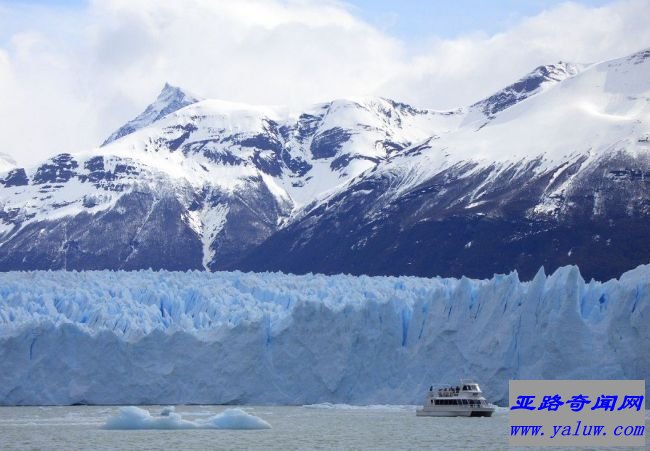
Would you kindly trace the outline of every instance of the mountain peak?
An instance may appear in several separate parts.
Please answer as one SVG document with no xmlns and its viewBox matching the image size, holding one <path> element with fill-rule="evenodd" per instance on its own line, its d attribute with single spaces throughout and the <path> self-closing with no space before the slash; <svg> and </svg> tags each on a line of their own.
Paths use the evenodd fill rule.
<svg viewBox="0 0 650 451">
<path fill-rule="evenodd" d="M 501 111 L 506 109 L 528 98 L 541 92 L 549 87 L 578 74 L 583 68 L 581 64 L 570 63 L 562 61 L 556 62 L 558 63 L 539 66 L 514 83 L 508 86 L 487 98 L 473 105 L 472 108 L 478 109 L 486 116 L 490 118 Z"/>
<path fill-rule="evenodd" d="M 540 82 L 553 80 L 556 81 L 561 81 L 567 78 L 569 78 L 577 74 L 582 70 L 583 66 L 579 64 L 563 61 L 559 61 L 554 64 L 543 65 L 538 67 L 530 73 L 526 75 L 523 79 L 540 79 Z"/>
<path fill-rule="evenodd" d="M 190 105 L 199 101 L 199 99 L 180 88 L 172 85 L 166 82 L 155 101 L 151 104 L 139 115 L 114 132 L 103 142 L 102 147 L 141 128 L 145 127 L 186 106 Z"/>
<path fill-rule="evenodd" d="M 174 97 L 179 97 L 191 99 L 198 100 L 197 98 L 185 90 L 177 86 L 172 85 L 167 82 L 164 85 L 157 98 L 157 100 L 165 98 Z"/>
</svg>

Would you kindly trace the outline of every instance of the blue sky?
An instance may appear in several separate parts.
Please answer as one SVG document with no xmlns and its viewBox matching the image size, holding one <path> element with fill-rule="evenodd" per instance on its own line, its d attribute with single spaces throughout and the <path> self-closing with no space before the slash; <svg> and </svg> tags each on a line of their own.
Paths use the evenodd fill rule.
<svg viewBox="0 0 650 451">
<path fill-rule="evenodd" d="M 451 1 L 411 0 L 343 0 L 339 3 L 347 4 L 356 16 L 386 33 L 406 41 L 410 41 L 432 37 L 452 38 L 469 33 L 481 32 L 493 34 L 506 29 L 525 17 L 533 16 L 554 6 L 568 2 L 564 0 L 455 0 Z M 59 8 L 80 9 L 87 4 L 87 0 L 0 0 L 0 5 L 40 5 Z M 612 4 L 613 0 L 574 0 L 572 2 L 592 7 Z"/>
<path fill-rule="evenodd" d="M 347 0 L 346 2 L 354 7 L 353 11 L 361 18 L 388 33 L 405 40 L 424 38 L 428 36 L 436 36 L 448 38 L 474 32 L 497 33 L 515 24 L 524 17 L 533 16 L 549 8 L 567 2 L 560 0 L 496 0 L 492 1 L 476 0 L 432 1 L 412 0 Z M 592 0 L 588 1 L 573 1 L 588 6 L 602 6 L 613 2 L 606 0 Z"/>
</svg>

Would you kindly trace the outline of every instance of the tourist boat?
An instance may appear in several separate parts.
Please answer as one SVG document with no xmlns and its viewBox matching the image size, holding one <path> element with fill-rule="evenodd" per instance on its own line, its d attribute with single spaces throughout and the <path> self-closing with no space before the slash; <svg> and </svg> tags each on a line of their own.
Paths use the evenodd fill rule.
<svg viewBox="0 0 650 451">
<path fill-rule="evenodd" d="M 461 380 L 458 386 L 447 385 L 431 386 L 427 394 L 425 402 L 423 407 L 416 410 L 416 416 L 448 417 L 457 416 L 479 417 L 478 416 L 490 417 L 495 412 L 495 406 L 487 402 L 479 386 L 475 381 L 469 380 Z"/>
</svg>

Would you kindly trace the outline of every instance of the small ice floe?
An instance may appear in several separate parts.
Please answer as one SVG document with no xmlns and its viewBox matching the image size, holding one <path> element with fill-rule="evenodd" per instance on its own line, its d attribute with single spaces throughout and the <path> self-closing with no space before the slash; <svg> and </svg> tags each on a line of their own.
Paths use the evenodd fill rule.
<svg viewBox="0 0 650 451">
<path fill-rule="evenodd" d="M 160 429 L 271 429 L 270 424 L 265 421 L 238 408 L 232 408 L 208 418 L 191 420 L 183 419 L 181 414 L 175 412 L 174 407 L 165 407 L 159 416 L 152 416 L 149 411 L 134 406 L 122 407 L 117 415 L 109 418 L 103 426 L 104 429 L 119 430 Z"/>
<path fill-rule="evenodd" d="M 175 412 L 175 407 L 173 406 L 168 406 L 164 408 L 163 409 L 160 414 L 162 416 L 171 416 L 169 415 Z"/>
</svg>

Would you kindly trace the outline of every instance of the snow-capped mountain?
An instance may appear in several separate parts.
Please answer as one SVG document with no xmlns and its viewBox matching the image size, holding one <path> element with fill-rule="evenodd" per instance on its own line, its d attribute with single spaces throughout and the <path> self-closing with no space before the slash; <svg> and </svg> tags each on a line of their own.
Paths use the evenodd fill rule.
<svg viewBox="0 0 650 451">
<path fill-rule="evenodd" d="M 494 108 L 477 116 L 474 106 L 468 109 L 458 127 L 404 150 L 326 199 L 302 210 L 301 215 L 239 263 L 237 267 L 249 270 L 280 269 L 284 271 L 344 272 L 348 273 L 485 276 L 515 268 L 525 277 L 532 277 L 541 265 L 551 269 L 566 264 L 578 264 L 585 275 L 603 278 L 617 276 L 625 270 L 650 260 L 649 223 L 650 205 L 650 50 L 627 57 L 590 66 L 494 114 Z"/>
<path fill-rule="evenodd" d="M 494 117 L 497 113 L 506 109 L 534 95 L 538 94 L 560 82 L 577 74 L 583 69 L 583 65 L 563 62 L 539 67 L 519 80 L 487 98 L 473 105 L 471 109 L 479 111 L 488 118 Z"/>
<path fill-rule="evenodd" d="M 86 153 L 58 155 L 38 167 L 17 169 L 2 179 L 2 193 L 0 266 L 4 268 L 121 268 L 214 269 L 235 263 L 238 258 L 270 236 L 304 203 L 313 201 L 381 162 L 391 154 L 423 139 L 455 115 L 414 109 L 406 105 L 378 98 L 339 100 L 316 106 L 306 112 L 295 114 L 281 108 L 257 107 L 214 100 L 204 100 L 170 112 L 146 127 L 139 127 L 159 111 L 168 111 L 176 103 L 175 88 L 165 87 L 155 103 L 126 128 L 123 137 Z"/>
<path fill-rule="evenodd" d="M 42 268 L 95 269 L 103 268 L 244 269 L 302 272 L 487 276 L 517 268 L 524 277 L 531 277 L 542 264 L 549 269 L 577 262 L 586 276 L 611 277 L 650 259 L 649 231 L 650 197 L 646 177 L 650 175 L 650 50 L 624 58 L 586 66 L 563 63 L 541 67 L 492 96 L 469 107 L 447 112 L 424 110 L 382 98 L 340 99 L 297 112 L 280 107 L 258 107 L 209 99 L 201 101 L 168 84 L 146 111 L 109 137 L 102 147 L 77 155 L 62 154 L 34 168 L 15 168 L 0 177 L 0 269 Z"/>
<path fill-rule="evenodd" d="M 187 93 L 179 88 L 166 83 L 155 102 L 148 106 L 141 114 L 118 129 L 107 138 L 102 145 L 106 145 L 137 130 L 147 126 L 171 113 L 191 104 L 198 102 L 198 99 L 192 95 Z"/>
</svg>

